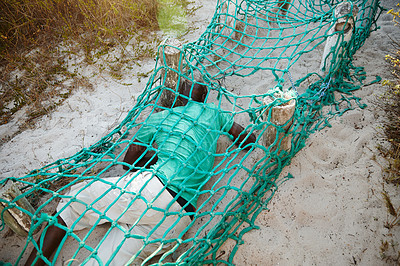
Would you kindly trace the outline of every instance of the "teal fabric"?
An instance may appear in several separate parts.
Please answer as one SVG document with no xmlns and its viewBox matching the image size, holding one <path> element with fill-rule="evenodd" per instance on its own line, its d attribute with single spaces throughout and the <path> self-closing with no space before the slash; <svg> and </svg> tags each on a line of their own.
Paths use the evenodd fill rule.
<svg viewBox="0 0 400 266">
<path fill-rule="evenodd" d="M 212 103 L 205 104 L 189 101 L 188 105 L 179 107 L 153 114 L 147 119 L 139 130 L 136 139 L 141 142 L 148 144 L 157 143 L 157 150 L 158 160 L 156 164 L 152 166 L 156 174 L 167 187 L 177 193 L 194 206 L 196 206 L 199 191 L 210 173 L 213 167 L 217 142 L 220 135 L 229 131 L 233 124 L 233 118 L 231 113 L 222 110 Z"/>
</svg>

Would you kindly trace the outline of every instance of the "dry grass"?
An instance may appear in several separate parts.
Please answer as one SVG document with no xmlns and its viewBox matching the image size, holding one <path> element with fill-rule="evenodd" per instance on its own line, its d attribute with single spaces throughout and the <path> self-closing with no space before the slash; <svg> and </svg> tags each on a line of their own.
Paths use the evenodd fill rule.
<svg viewBox="0 0 400 266">
<path fill-rule="evenodd" d="M 384 94 L 377 102 L 379 108 L 385 112 L 386 119 L 383 125 L 383 129 L 384 137 L 389 144 L 387 147 L 378 147 L 388 163 L 384 170 L 387 174 L 383 177 L 387 184 L 393 184 L 397 186 L 400 184 L 400 43 L 392 40 L 395 50 L 393 54 L 386 55 L 386 60 L 391 64 L 393 80 L 385 80 L 382 84 L 388 88 Z M 390 230 L 398 230 L 400 223 L 400 206 L 396 206 L 392 201 L 393 197 L 398 198 L 397 192 L 390 194 L 386 191 L 382 191 L 382 195 L 388 214 L 387 222 L 383 225 Z M 393 234 L 390 232 L 385 238 L 389 240 L 382 240 L 382 244 L 380 248 L 380 257 L 387 263 L 392 263 L 396 265 L 400 265 L 400 250 L 398 244 L 393 238 Z M 396 12 L 392 9 L 387 12 L 393 16 L 394 25 L 399 26 L 400 10 Z M 394 192 L 397 187 L 394 187 Z"/>
<path fill-rule="evenodd" d="M 83 52 L 87 64 L 96 62 L 94 57 L 106 54 L 109 48 L 119 45 L 124 46 L 130 37 L 135 36 L 145 39 L 149 32 L 158 29 L 157 17 L 158 5 L 158 0 L 14 0 L 1 0 L 0 5 L 0 125 L 8 122 L 14 113 L 27 106 L 28 123 L 38 117 L 49 112 L 65 100 L 75 87 L 91 85 L 80 74 L 75 72 L 71 73 L 66 66 L 66 61 L 71 54 Z M 139 48 L 132 60 L 152 55 L 152 51 L 147 48 L 143 49 Z M 112 75 L 118 77 L 120 68 L 113 65 L 111 69 Z M 60 51 L 59 47 L 60 43 L 68 46 L 70 51 Z M 69 79 L 74 86 L 64 87 L 60 84 Z"/>
<path fill-rule="evenodd" d="M 386 80 L 382 83 L 387 86 L 387 90 L 383 96 L 379 100 L 378 105 L 385 113 L 386 119 L 383 126 L 384 137 L 390 145 L 387 147 L 378 147 L 382 154 L 388 162 L 387 166 L 383 168 L 386 173 L 384 177 L 385 183 L 393 184 L 397 186 L 400 184 L 400 74 L 400 45 L 395 43 L 397 52 L 392 55 L 387 55 L 386 58 L 392 65 L 392 74 L 395 76 L 393 81 Z M 397 193 L 392 193 L 390 196 L 388 192 L 384 191 L 382 193 L 383 198 L 388 214 L 387 220 L 384 226 L 390 230 L 398 230 L 398 226 L 400 225 L 400 206 L 396 206 L 392 201 L 392 197 L 398 198 Z M 389 240 L 383 240 L 380 249 L 381 258 L 388 263 L 400 264 L 400 250 L 397 243 L 388 236 Z"/>
<path fill-rule="evenodd" d="M 1 17 L 0 26 L 0 32 L 2 40 L 1 47 L 2 51 L 18 51 L 22 48 L 31 48 L 38 45 L 47 44 L 73 36 L 84 43 L 91 42 L 90 46 L 100 44 L 102 39 L 111 37 L 118 38 L 141 29 L 153 30 L 158 28 L 157 18 L 157 0 L 23 0 L 19 1 L 11 0 L 3 0 L 0 4 Z"/>
<path fill-rule="evenodd" d="M 390 147 L 378 147 L 388 162 L 388 167 L 384 168 L 388 175 L 385 178 L 388 183 L 400 184 L 400 43 L 392 39 L 392 43 L 394 47 L 394 52 L 385 56 L 385 58 L 391 66 L 393 79 L 383 81 L 382 85 L 387 88 L 386 92 L 381 96 L 377 103 L 378 107 L 385 112 L 386 119 L 383 125 L 384 138 L 388 141 Z M 392 9 L 387 12 L 393 16 L 393 21 L 395 26 L 399 27 L 400 15 L 400 7 L 397 12 Z"/>
<path fill-rule="evenodd" d="M 388 174 L 386 178 L 386 181 L 397 184 L 400 184 L 400 44 L 396 43 L 395 44 L 397 52 L 392 55 L 387 55 L 386 58 L 392 65 L 392 73 L 395 79 L 392 81 L 384 80 L 383 85 L 387 86 L 387 90 L 381 99 L 379 106 L 385 111 L 386 118 L 387 118 L 383 126 L 385 137 L 390 144 L 389 148 L 381 148 L 381 150 L 387 159 L 389 164 L 385 170 Z"/>
</svg>

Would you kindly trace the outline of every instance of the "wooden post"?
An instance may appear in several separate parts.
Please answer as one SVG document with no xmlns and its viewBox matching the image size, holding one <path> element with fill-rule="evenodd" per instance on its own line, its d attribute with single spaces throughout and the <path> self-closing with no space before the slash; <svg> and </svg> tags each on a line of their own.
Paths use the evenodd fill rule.
<svg viewBox="0 0 400 266">
<path fill-rule="evenodd" d="M 7 224 L 13 231 L 19 235 L 24 236 L 28 236 L 31 224 L 31 216 L 26 213 L 15 207 L 2 211 L 10 204 L 5 202 L 0 202 L 0 213 L 3 212 L 3 218 L 3 222 Z M 21 193 L 18 187 L 12 181 L 8 181 L 4 186 L 0 188 L 0 198 L 1 198 L 11 203 L 17 197 L 21 196 Z M 35 211 L 34 209 L 25 197 L 22 197 L 14 203 L 20 208 L 24 209 L 33 215 Z"/>
<path fill-rule="evenodd" d="M 354 4 L 350 2 L 345 1 L 338 4 L 335 8 L 333 12 L 334 17 L 338 19 L 331 24 L 331 27 L 328 33 L 329 37 L 327 38 L 324 50 L 320 67 L 320 71 L 323 76 L 327 70 L 329 72 L 338 70 L 336 69 L 331 69 L 331 65 L 332 59 L 336 64 L 336 68 L 339 64 L 339 58 L 342 53 L 345 53 L 347 46 L 340 45 L 344 42 L 348 43 L 351 39 L 353 33 L 355 17 L 357 16 L 358 11 L 358 7 Z M 339 40 L 341 34 L 339 33 L 343 33 L 342 40 Z M 336 50 L 333 49 L 336 47 Z"/>
<path fill-rule="evenodd" d="M 165 107 L 171 108 L 177 95 L 179 88 L 178 79 L 179 81 L 179 74 L 182 70 L 181 53 L 182 43 L 175 39 L 167 39 L 162 46 L 163 46 L 163 55 L 161 55 L 161 62 L 163 66 L 168 67 L 168 69 L 164 69 L 162 73 L 165 75 L 164 86 L 162 93 L 160 97 L 160 104 Z"/>
<path fill-rule="evenodd" d="M 291 0 L 279 0 L 277 5 L 278 9 L 278 10 L 280 13 L 282 17 L 287 15 L 287 12 L 290 6 Z"/>
<path fill-rule="evenodd" d="M 281 98 L 286 101 L 279 104 L 271 106 L 275 100 L 273 97 L 268 97 L 264 99 L 264 105 L 268 106 L 264 117 L 264 121 L 269 121 L 272 125 L 267 126 L 263 136 L 265 146 L 268 147 L 275 143 L 275 146 L 270 149 L 271 152 L 280 149 L 277 153 L 279 155 L 283 151 L 289 152 L 291 148 L 292 135 L 286 135 L 289 129 L 293 122 L 293 115 L 295 110 L 296 104 L 296 97 L 294 93 L 290 92 L 282 93 L 284 92 L 276 92 L 274 96 L 277 98 Z M 282 131 L 278 133 L 277 127 L 280 127 L 283 126 Z"/>
<path fill-rule="evenodd" d="M 290 7 L 291 3 L 292 0 L 278 0 L 276 6 L 272 8 L 269 12 L 266 13 L 268 14 L 267 17 L 272 22 L 277 22 L 278 19 L 284 19 L 287 15 L 287 13 Z"/>
<path fill-rule="evenodd" d="M 220 16 L 220 21 L 219 21 L 221 25 L 225 25 L 224 24 L 228 27 L 233 28 L 233 23 L 236 13 L 236 8 L 237 8 L 236 4 L 232 2 L 225 2 L 222 7 L 220 13 L 225 15 Z M 234 8 L 231 7 L 233 6 Z M 229 5 L 227 4 L 229 3 Z M 233 13 L 232 11 L 233 9 Z"/>
</svg>

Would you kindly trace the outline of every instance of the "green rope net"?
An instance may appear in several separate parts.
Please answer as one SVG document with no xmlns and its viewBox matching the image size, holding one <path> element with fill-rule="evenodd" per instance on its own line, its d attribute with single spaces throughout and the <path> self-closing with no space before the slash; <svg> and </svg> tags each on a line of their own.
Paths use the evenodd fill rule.
<svg viewBox="0 0 400 266">
<path fill-rule="evenodd" d="M 231 264 L 244 234 L 256 227 L 254 223 L 258 214 L 265 209 L 280 183 L 292 176 L 280 177 L 281 171 L 304 145 L 309 135 L 329 125 L 329 119 L 355 107 L 364 107 L 352 91 L 359 89 L 366 76 L 362 68 L 353 66 L 352 57 L 376 26 L 376 19 L 382 11 L 378 0 L 360 0 L 342 3 L 335 0 L 274 1 L 260 0 L 219 0 L 211 23 L 197 41 L 181 45 L 173 41 L 167 41 L 160 46 L 154 71 L 138 100 L 122 123 L 100 141 L 70 157 L 58 160 L 21 178 L 12 177 L 0 181 L 0 185 L 18 187 L 0 197 L 2 225 L 4 229 L 6 220 L 18 220 L 13 229 L 28 237 L 16 264 L 22 263 L 32 248 L 39 250 L 37 257 L 49 264 L 55 264 L 68 240 L 75 243 L 76 249 L 68 258 L 71 264 L 82 257 L 81 264 L 93 259 L 101 265 L 109 264 L 99 259 L 99 246 L 106 241 L 111 229 L 118 228 L 124 235 L 111 257 L 118 259 L 118 248 L 128 239 L 140 240 L 142 244 L 128 262 L 135 263 L 140 257 L 143 263 L 182 264 Z M 208 157 L 214 159 L 212 169 L 206 173 L 198 190 L 189 192 L 197 196 L 196 212 L 172 212 L 170 203 L 165 209 L 156 207 L 157 198 L 166 189 L 161 189 L 152 201 L 147 201 L 141 188 L 134 193 L 128 192 L 127 187 L 105 181 L 110 177 L 134 179 L 146 171 L 157 174 L 156 169 L 133 166 L 122 161 L 130 144 L 139 144 L 141 130 L 155 114 L 165 113 L 183 117 L 191 104 L 184 105 L 181 99 L 186 99 L 179 83 L 207 85 L 208 92 L 203 106 L 213 103 L 211 110 L 229 115 L 257 138 L 256 142 L 245 146 L 231 140 L 230 134 L 219 128 L 204 128 L 205 132 L 214 132 L 219 137 L 218 148 L 215 137 L 209 144 Z M 84 213 L 91 212 L 98 214 L 98 220 L 82 234 L 77 233 L 76 223 L 68 227 L 58 223 L 57 218 L 62 211 L 54 209 L 60 199 L 70 202 L 80 202 Z M 83 183 L 79 193 L 95 182 L 106 184 L 108 189 L 102 196 L 112 190 L 120 192 L 111 204 L 101 211 L 94 204 L 87 204 L 67 193 L 72 186 Z M 141 200 L 145 205 L 145 211 L 128 227 L 122 227 L 119 219 L 108 215 L 112 206 L 125 195 L 132 195 L 129 207 Z M 51 224 L 64 229 L 66 234 L 50 262 L 40 253 L 43 240 L 38 231 L 46 232 Z M 132 230 L 151 211 L 162 212 L 162 217 L 145 233 L 139 234 Z M 101 219 L 111 224 L 98 239 L 98 243 L 90 246 L 89 241 Z M 179 157 L 179 150 L 167 155 L 171 159 L 179 158 L 175 175 L 186 168 L 191 156 Z M 152 145 L 153 139 L 144 145 L 146 151 L 139 160 L 145 156 L 154 159 L 163 143 Z M 171 215 L 179 215 L 178 219 L 157 238 L 151 237 Z M 175 235 L 172 228 L 189 216 L 193 218 L 179 234 Z M 202 112 L 185 117 L 189 124 L 199 123 Z M 177 192 L 176 199 L 185 193 L 185 185 L 191 177 L 189 173 Z M 198 154 L 204 145 L 198 141 L 194 145 L 193 154 Z M 220 256 L 221 250 L 230 242 L 229 256 Z M 164 130 L 154 125 L 152 130 L 159 134 Z M 297 70 L 305 68 L 307 75 L 300 76 Z M 310 62 L 318 61 L 318 68 L 312 68 Z M 174 124 L 166 134 L 174 134 Z M 193 92 L 193 86 L 189 85 L 189 92 Z M 150 252 L 146 252 L 147 247 L 153 247 Z M 207 164 L 202 160 L 198 165 Z M 131 175 L 130 170 L 138 170 Z M 76 220 L 84 219 L 80 215 Z M 170 56 L 175 53 L 175 59 Z"/>
</svg>

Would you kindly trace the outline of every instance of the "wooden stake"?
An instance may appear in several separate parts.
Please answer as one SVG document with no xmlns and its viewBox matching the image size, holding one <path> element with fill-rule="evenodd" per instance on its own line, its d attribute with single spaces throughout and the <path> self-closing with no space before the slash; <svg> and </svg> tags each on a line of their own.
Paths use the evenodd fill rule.
<svg viewBox="0 0 400 266">
<path fill-rule="evenodd" d="M 163 55 L 161 58 L 163 67 L 164 66 L 169 68 L 162 71 L 165 76 L 164 87 L 161 94 L 160 99 L 160 104 L 165 107 L 171 108 L 173 104 L 176 97 L 178 96 L 176 92 L 179 92 L 179 74 L 182 70 L 181 53 L 182 43 L 175 39 L 167 39 L 164 43 Z"/>
<path fill-rule="evenodd" d="M 339 61 L 342 56 L 342 54 L 346 52 L 347 45 L 343 46 L 342 43 L 346 42 L 348 44 L 351 39 L 353 33 L 355 17 L 357 16 L 358 10 L 357 5 L 347 1 L 338 4 L 335 8 L 333 12 L 334 17 L 338 19 L 330 25 L 331 27 L 328 33 L 329 37 L 327 38 L 320 66 L 320 71 L 323 76 L 327 72 L 334 72 L 338 69 L 332 69 L 331 63 L 333 62 L 336 68 L 340 65 Z M 343 34 L 342 38 L 339 37 Z"/>
<path fill-rule="evenodd" d="M 290 6 L 291 0 L 279 0 L 277 6 L 279 10 L 278 10 L 282 16 L 286 16 L 287 14 L 287 12 Z"/>
<path fill-rule="evenodd" d="M 7 224 L 13 231 L 19 235 L 24 236 L 28 236 L 31 224 L 31 216 L 24 212 L 19 209 L 20 208 L 24 209 L 33 215 L 35 211 L 34 209 L 25 197 L 20 197 L 15 203 L 19 208 L 15 207 L 2 211 L 10 204 L 5 202 L 0 202 L 0 213 L 3 212 L 3 218 L 3 222 Z M 4 186 L 0 188 L 0 197 L 5 200 L 11 203 L 16 198 L 21 196 L 21 193 L 18 187 L 12 181 L 8 181 Z"/>
<path fill-rule="evenodd" d="M 289 152 L 291 148 L 292 135 L 286 135 L 289 129 L 293 122 L 293 115 L 295 110 L 296 104 L 296 100 L 294 94 L 290 92 L 285 93 L 275 93 L 275 98 L 281 98 L 288 101 L 268 108 L 266 112 L 264 117 L 264 121 L 268 121 L 268 117 L 270 119 L 269 121 L 273 125 L 269 125 L 266 129 L 263 136 L 264 140 L 264 144 L 267 148 L 275 143 L 275 146 L 270 149 L 271 152 L 279 149 L 278 155 L 283 151 Z M 269 97 L 264 99 L 264 105 L 271 106 L 275 100 L 271 97 Z M 281 129 L 278 135 L 277 127 L 282 127 L 282 132 Z"/>
</svg>

